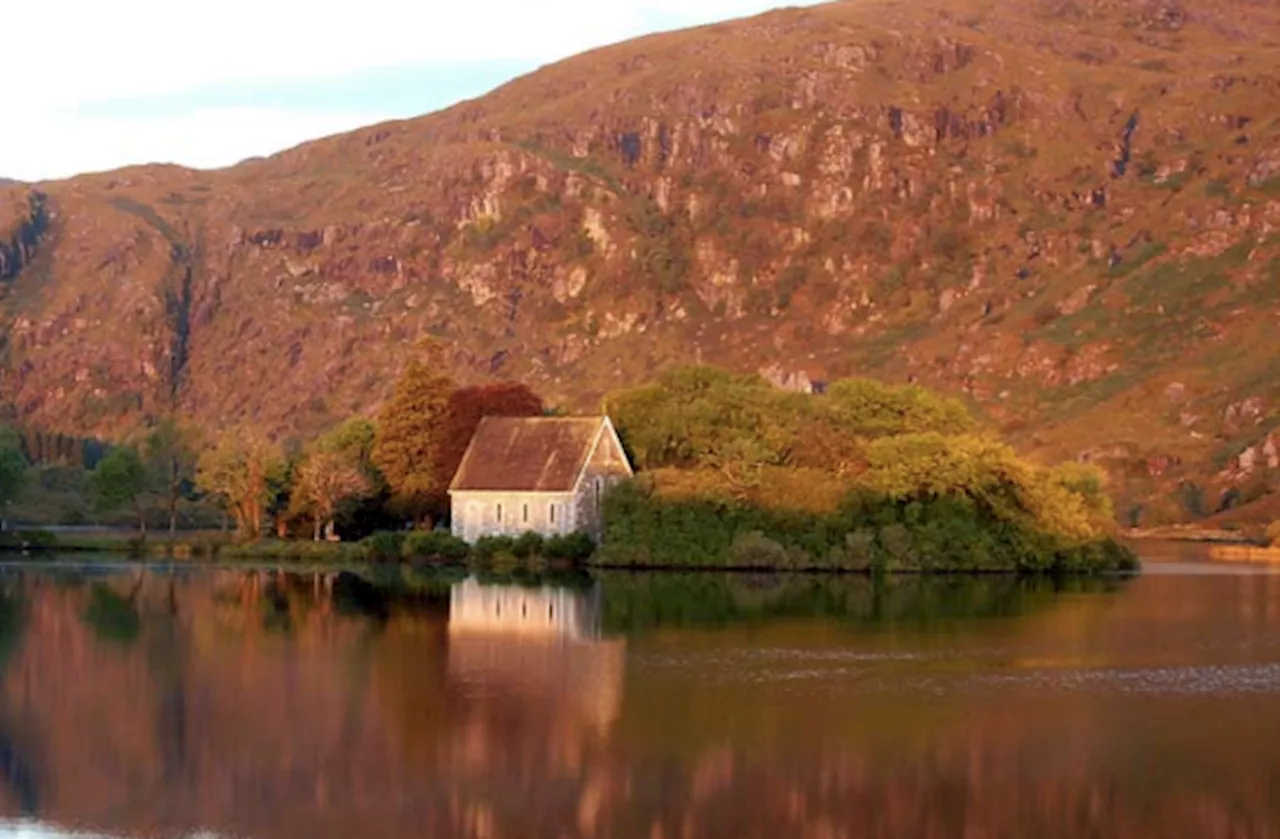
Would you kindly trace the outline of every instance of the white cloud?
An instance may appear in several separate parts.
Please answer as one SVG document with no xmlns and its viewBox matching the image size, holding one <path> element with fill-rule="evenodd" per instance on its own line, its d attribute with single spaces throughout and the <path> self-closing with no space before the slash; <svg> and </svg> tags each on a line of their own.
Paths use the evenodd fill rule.
<svg viewBox="0 0 1280 839">
<path fill-rule="evenodd" d="M 400 115 L 366 109 L 317 112 L 232 108 L 143 116 L 110 116 L 112 101 L 175 97 L 224 85 L 246 85 L 266 90 L 279 83 L 341 78 L 370 69 L 483 61 L 550 61 L 641 34 L 656 24 L 670 29 L 761 12 L 785 0 L 363 0 L 219 0 L 218 4 L 178 3 L 168 0 L 48 0 L 7 4 L 4 13 L 6 31 L 5 66 L 24 69 L 22 115 L 0 130 L 0 176 L 45 179 L 139 163 L 174 162 L 197 167 L 225 166 L 249 156 L 269 154 L 306 140 Z"/>
<path fill-rule="evenodd" d="M 119 118 L 82 117 L 67 113 L 47 113 L 24 117 L 21 130 L 0 130 L 0 176 L 31 180 L 58 178 L 84 172 L 104 171 L 136 163 L 175 163 L 198 168 L 215 168 L 230 165 L 250 157 L 273 153 L 311 139 L 350 130 L 379 121 L 382 115 L 359 113 L 301 113 L 255 108 L 223 108 L 190 111 L 175 115 Z"/>
<path fill-rule="evenodd" d="M 339 76 L 373 67 L 496 59 L 553 60 L 637 34 L 656 19 L 684 25 L 758 12 L 772 5 L 768 0 L 469 0 L 359 0 L 222 0 L 215 4 L 174 3 L 170 0 L 52 0 L 14 4 L 5 10 L 5 29 L 22 37 L 6 39 L 6 66 L 29 68 L 41 101 L 54 106 L 125 97 L 164 94 L 232 81 L 262 81 Z"/>
</svg>

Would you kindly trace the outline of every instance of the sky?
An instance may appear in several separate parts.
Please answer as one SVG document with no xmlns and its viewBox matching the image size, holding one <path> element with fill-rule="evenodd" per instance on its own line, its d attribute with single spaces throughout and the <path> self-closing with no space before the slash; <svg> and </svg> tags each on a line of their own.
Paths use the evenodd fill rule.
<svg viewBox="0 0 1280 839">
<path fill-rule="evenodd" d="M 6 4 L 4 54 L 8 80 L 0 139 L 0 176 L 35 181 L 146 163 L 172 163 L 210 169 L 289 148 L 301 142 L 389 119 L 421 115 L 479 95 L 515 77 L 579 52 L 645 34 L 759 13 L 781 5 L 803 5 L 810 0 L 394 0 L 224 0 L 205 3 L 176 3 L 171 0 L 45 0 Z"/>
</svg>

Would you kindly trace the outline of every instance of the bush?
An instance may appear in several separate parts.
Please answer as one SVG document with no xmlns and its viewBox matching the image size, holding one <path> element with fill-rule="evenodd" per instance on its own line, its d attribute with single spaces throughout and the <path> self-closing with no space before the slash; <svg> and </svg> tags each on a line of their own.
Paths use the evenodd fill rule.
<svg viewBox="0 0 1280 839">
<path fill-rule="evenodd" d="M 516 538 L 512 544 L 511 551 L 518 559 L 527 560 L 540 557 L 544 548 L 544 538 L 538 533 L 529 530 Z"/>
<path fill-rule="evenodd" d="M 449 562 L 464 562 L 470 554 L 470 548 L 466 542 L 443 530 L 436 530 L 428 532 L 415 532 L 408 535 L 402 546 L 402 557 L 411 560 L 441 560 Z"/>
<path fill-rule="evenodd" d="M 546 540 L 543 547 L 543 557 L 549 561 L 565 561 L 577 563 L 583 563 L 590 559 L 596 550 L 596 544 L 589 534 L 578 532 L 566 535 L 554 535 Z"/>
<path fill-rule="evenodd" d="M 405 539 L 405 534 L 398 532 L 384 531 L 373 534 L 363 541 L 362 545 L 365 558 L 370 561 L 377 562 L 394 562 L 400 559 Z"/>
<path fill-rule="evenodd" d="M 473 549 L 474 556 L 479 560 L 487 562 L 503 556 L 515 556 L 515 540 L 508 536 L 486 536 L 480 538 L 476 543 Z"/>
<path fill-rule="evenodd" d="M 1268 545 L 1280 547 L 1280 519 L 1269 525 L 1266 529 L 1265 534 Z"/>
<path fill-rule="evenodd" d="M 728 552 L 729 563 L 732 567 L 742 569 L 774 569 L 787 567 L 789 563 L 788 553 L 785 547 L 759 531 L 749 531 L 741 534 L 735 539 Z"/>
</svg>

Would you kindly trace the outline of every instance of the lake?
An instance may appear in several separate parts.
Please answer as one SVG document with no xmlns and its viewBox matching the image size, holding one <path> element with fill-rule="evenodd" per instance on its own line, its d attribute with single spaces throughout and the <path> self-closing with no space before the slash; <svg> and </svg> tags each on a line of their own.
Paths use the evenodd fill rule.
<svg viewBox="0 0 1280 839">
<path fill-rule="evenodd" d="M 1133 580 L 1058 584 L 1008 579 L 870 579 L 707 574 L 484 576 L 395 569 L 374 574 L 116 565 L 0 568 L 0 837 L 161 837 L 636 837 L 642 839 L 761 837 L 1280 837 L 1280 573 L 1203 562 L 1194 550 L 1146 546 L 1147 573 Z"/>
</svg>

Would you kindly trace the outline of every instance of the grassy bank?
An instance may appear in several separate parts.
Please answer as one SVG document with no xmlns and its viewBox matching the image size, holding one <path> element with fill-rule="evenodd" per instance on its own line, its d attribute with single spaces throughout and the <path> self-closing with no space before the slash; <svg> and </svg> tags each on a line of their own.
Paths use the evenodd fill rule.
<svg viewBox="0 0 1280 839">
<path fill-rule="evenodd" d="M 444 532 L 380 532 L 360 542 L 340 543 L 269 539 L 241 543 L 216 532 L 142 538 L 123 532 L 50 533 L 41 530 L 0 535 L 0 549 L 35 556 L 63 554 L 111 554 L 138 559 L 165 559 L 181 561 L 324 563 L 336 565 L 418 563 L 488 567 L 577 567 L 684 570 L 800 571 L 804 572 L 966 574 L 1003 573 L 1065 575 L 1135 572 L 1139 565 L 1133 553 L 1110 538 L 1066 539 L 984 516 L 979 508 L 952 500 L 904 506 L 856 497 L 829 515 L 764 509 L 743 504 L 659 498 L 638 484 L 621 487 L 608 498 L 608 538 L 600 549 L 582 534 L 546 539 L 531 533 L 517 538 L 485 538 L 472 547 Z"/>
<path fill-rule="evenodd" d="M 216 532 L 188 533 L 172 539 L 166 534 L 143 539 L 135 533 L 112 531 L 58 533 L 42 530 L 23 530 L 0 535 L 0 551 L 33 556 L 64 554 L 108 554 L 140 559 L 283 562 L 350 564 L 355 563 L 392 564 L 403 562 L 469 563 L 499 567 L 524 564 L 585 565 L 596 548 L 593 542 L 582 533 L 545 539 L 531 533 L 518 538 L 487 538 L 472 547 L 444 532 L 380 532 L 360 542 L 318 542 L 307 540 L 263 539 L 249 542 L 236 540 Z"/>
</svg>

